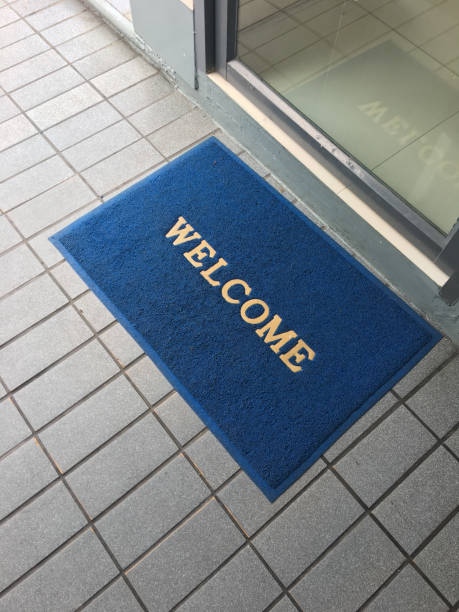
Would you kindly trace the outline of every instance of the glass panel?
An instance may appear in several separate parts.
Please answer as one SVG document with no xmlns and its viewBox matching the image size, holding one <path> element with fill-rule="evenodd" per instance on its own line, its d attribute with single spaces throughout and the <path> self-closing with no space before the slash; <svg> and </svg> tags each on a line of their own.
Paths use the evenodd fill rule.
<svg viewBox="0 0 459 612">
<path fill-rule="evenodd" d="M 448 233 L 459 216 L 459 0 L 296 0 L 241 0 L 239 11 L 238 54 L 240 60 L 377 176 L 397 192 L 442 232 Z"/>
</svg>

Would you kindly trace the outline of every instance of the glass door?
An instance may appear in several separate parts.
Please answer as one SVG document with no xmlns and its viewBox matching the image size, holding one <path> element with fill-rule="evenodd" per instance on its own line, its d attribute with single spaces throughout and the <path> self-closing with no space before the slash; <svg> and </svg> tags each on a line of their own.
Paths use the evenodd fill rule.
<svg viewBox="0 0 459 612">
<path fill-rule="evenodd" d="M 254 0 L 240 0 L 237 39 L 237 56 L 240 61 L 379 180 L 386 185 L 443 235 L 449 235 L 459 216 L 459 0 Z"/>
</svg>

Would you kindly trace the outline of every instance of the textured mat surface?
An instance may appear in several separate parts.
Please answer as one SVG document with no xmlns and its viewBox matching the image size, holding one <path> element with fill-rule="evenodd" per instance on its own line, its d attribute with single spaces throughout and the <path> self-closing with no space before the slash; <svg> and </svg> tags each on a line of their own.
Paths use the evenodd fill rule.
<svg viewBox="0 0 459 612">
<path fill-rule="evenodd" d="M 85 281 L 127 329 L 271 501 L 281 494 L 354 422 L 390 388 L 440 339 L 438 333 L 217 140 L 212 137 L 50 238 Z"/>
</svg>

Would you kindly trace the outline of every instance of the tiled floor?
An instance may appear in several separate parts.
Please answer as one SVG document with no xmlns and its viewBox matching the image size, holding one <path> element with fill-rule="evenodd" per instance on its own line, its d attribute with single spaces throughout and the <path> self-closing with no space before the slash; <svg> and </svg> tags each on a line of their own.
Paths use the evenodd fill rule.
<svg viewBox="0 0 459 612">
<path fill-rule="evenodd" d="M 1 73 L 0 234 L 0 608 L 2 612 L 87 610 L 106 612 L 148 610 L 244 611 L 271 610 L 355 611 L 360 610 L 431 612 L 451 609 L 459 597 L 457 571 L 458 434 L 459 355 L 446 339 L 370 411 L 273 505 L 268 502 L 137 346 L 46 240 L 50 234 L 213 132 L 262 173 L 264 169 L 176 90 L 155 70 L 76 0 L 0 0 Z"/>
</svg>

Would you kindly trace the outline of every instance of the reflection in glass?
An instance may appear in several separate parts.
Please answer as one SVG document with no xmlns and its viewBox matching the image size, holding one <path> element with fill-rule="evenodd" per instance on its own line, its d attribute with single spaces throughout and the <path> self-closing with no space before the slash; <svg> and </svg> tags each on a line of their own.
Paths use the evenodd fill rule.
<svg viewBox="0 0 459 612">
<path fill-rule="evenodd" d="M 426 218 L 443 232 L 448 234 L 459 215 L 459 0 L 300 0 L 241 0 L 239 11 L 238 58 L 377 176 L 397 192 Z"/>
</svg>

